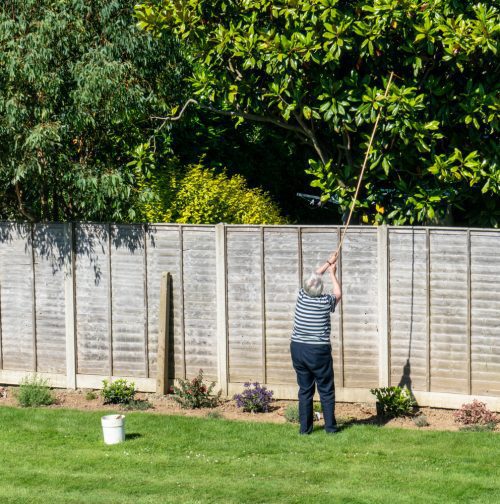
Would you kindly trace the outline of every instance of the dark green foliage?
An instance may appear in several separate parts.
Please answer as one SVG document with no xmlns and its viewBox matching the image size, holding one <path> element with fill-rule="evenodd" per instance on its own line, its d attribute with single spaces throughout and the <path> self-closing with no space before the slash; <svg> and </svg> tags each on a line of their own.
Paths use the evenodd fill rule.
<svg viewBox="0 0 500 504">
<path fill-rule="evenodd" d="M 378 403 L 377 408 L 380 408 L 380 415 L 391 417 L 399 417 L 411 414 L 416 403 L 407 387 L 391 386 L 372 389 L 369 391 L 375 395 Z"/>
<path fill-rule="evenodd" d="M 192 76 L 188 81 L 190 96 L 197 99 L 200 112 L 227 114 L 230 110 L 237 122 L 253 120 L 301 139 L 309 153 L 310 163 L 308 171 L 324 202 L 333 198 L 342 214 L 350 203 L 371 132 L 378 112 L 382 110 L 382 120 L 371 151 L 359 208 L 360 222 L 402 224 L 435 223 L 451 219 L 477 225 L 498 226 L 500 221 L 499 116 L 499 73 L 497 64 L 500 28 L 500 14 L 494 2 L 472 3 L 468 2 L 412 0 L 403 2 L 392 0 L 337 2 L 311 0 L 275 2 L 252 0 L 243 3 L 194 0 L 187 3 L 170 0 L 147 0 L 135 8 L 139 26 L 153 32 L 174 33 L 192 48 Z M 384 93 L 391 70 L 396 76 L 386 99 Z"/>
<path fill-rule="evenodd" d="M 258 123 L 246 122 L 235 128 L 233 119 L 190 108 L 182 120 L 174 124 L 171 131 L 172 144 L 171 148 L 179 160 L 181 166 L 193 166 L 201 163 L 206 167 L 215 168 L 219 174 L 224 170 L 231 176 L 242 175 L 252 188 L 263 188 L 279 206 L 288 220 L 300 222 L 321 222 L 330 223 L 338 217 L 335 209 L 326 207 L 311 207 L 308 201 L 297 198 L 297 193 L 312 192 L 308 188 L 310 177 L 305 173 L 304 169 L 310 156 L 309 150 L 293 134 Z"/>
<path fill-rule="evenodd" d="M 133 25 L 132 15 L 134 2 L 130 0 L 4 0 L 0 6 L 0 219 L 47 220 L 62 221 L 78 219 L 100 221 L 106 220 L 131 221 L 136 217 L 135 206 L 149 197 L 148 190 L 137 191 L 136 177 L 141 173 L 136 166 L 126 166 L 135 146 L 149 137 L 158 124 L 149 118 L 154 113 L 160 113 L 173 96 L 178 98 L 182 90 L 180 85 L 185 65 L 179 46 L 166 36 L 156 40 L 139 32 Z"/>
<path fill-rule="evenodd" d="M 108 380 L 103 380 L 103 388 L 100 392 L 105 404 L 122 404 L 127 405 L 134 401 L 136 391 L 134 382 L 127 383 L 129 382 L 125 379 L 117 379 L 113 382 L 109 382 Z"/>
<path fill-rule="evenodd" d="M 172 389 L 174 400 L 180 404 L 182 408 L 191 409 L 202 408 L 206 407 L 211 408 L 218 405 L 222 391 L 220 391 L 215 395 L 211 395 L 216 383 L 214 382 L 207 386 L 204 382 L 203 377 L 203 370 L 200 368 L 198 375 L 191 380 L 178 379 L 178 386 L 173 386 Z"/>
<path fill-rule="evenodd" d="M 35 375 L 24 379 L 19 386 L 17 397 L 20 406 L 25 407 L 32 407 L 45 406 L 53 404 L 55 399 L 48 385 L 48 381 Z"/>
</svg>

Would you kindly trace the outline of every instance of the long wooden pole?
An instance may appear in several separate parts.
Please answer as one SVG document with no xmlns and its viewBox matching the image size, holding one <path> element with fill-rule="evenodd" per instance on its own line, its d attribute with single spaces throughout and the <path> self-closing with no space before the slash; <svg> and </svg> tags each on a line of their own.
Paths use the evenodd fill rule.
<svg viewBox="0 0 500 504">
<path fill-rule="evenodd" d="M 352 201 L 348 218 L 340 241 L 336 252 L 337 256 L 342 247 L 347 230 L 350 224 L 354 209 L 360 189 L 364 174 L 367 164 L 372 145 L 378 126 L 381 115 L 382 110 L 380 109 L 375 122 L 370 139 L 369 144 L 367 149 L 356 189 L 355 194 Z M 395 72 L 391 72 L 384 94 L 384 98 L 386 98 L 388 94 L 392 81 Z"/>
</svg>

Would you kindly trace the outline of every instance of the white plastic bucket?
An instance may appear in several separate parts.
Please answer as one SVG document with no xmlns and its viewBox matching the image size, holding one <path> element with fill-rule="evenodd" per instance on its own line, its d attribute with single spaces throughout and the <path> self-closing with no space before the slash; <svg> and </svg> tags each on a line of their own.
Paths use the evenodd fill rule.
<svg viewBox="0 0 500 504">
<path fill-rule="evenodd" d="M 125 441 L 125 415 L 106 415 L 101 418 L 101 422 L 105 444 L 116 444 Z"/>
</svg>

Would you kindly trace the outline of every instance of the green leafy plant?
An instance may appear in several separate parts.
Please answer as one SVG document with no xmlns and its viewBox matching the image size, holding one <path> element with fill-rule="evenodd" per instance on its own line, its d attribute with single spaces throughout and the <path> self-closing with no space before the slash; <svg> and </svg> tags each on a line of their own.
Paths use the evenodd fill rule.
<svg viewBox="0 0 500 504">
<path fill-rule="evenodd" d="M 430 425 L 425 415 L 418 415 L 413 420 L 415 425 L 420 428 L 425 427 Z"/>
<path fill-rule="evenodd" d="M 218 173 L 213 169 L 205 167 L 201 164 L 192 165 L 185 168 L 172 161 L 151 171 L 151 176 L 143 182 L 156 196 L 155 201 L 146 203 L 142 207 L 143 214 L 149 222 L 173 222 L 193 224 L 213 224 L 221 222 L 239 224 L 286 224 L 286 219 L 281 216 L 279 208 L 267 193 L 257 188 L 250 188 L 242 175 L 230 176 L 224 171 Z"/>
<path fill-rule="evenodd" d="M 499 112 L 497 63 L 499 43 L 499 9 L 492 3 L 415 0 L 402 2 L 393 0 L 340 2 L 332 0 L 311 0 L 275 2 L 248 0 L 243 3 L 205 0 L 144 0 L 134 8 L 139 27 L 157 34 L 174 34 L 190 48 L 192 67 L 186 86 L 189 104 L 201 113 L 233 117 L 236 123 L 255 121 L 298 137 L 307 146 L 310 162 L 308 173 L 323 202 L 333 201 L 342 215 L 351 201 L 370 135 L 378 113 L 382 111 L 382 120 L 368 157 L 368 169 L 364 177 L 364 196 L 358 207 L 360 220 L 365 223 L 413 224 L 439 222 L 452 217 L 491 226 L 500 226 L 498 155 Z M 397 74 L 386 97 L 384 93 L 391 70 Z M 186 100 L 170 113 L 176 116 Z"/>
<path fill-rule="evenodd" d="M 102 381 L 103 385 L 101 392 L 105 404 L 128 404 L 134 400 L 136 391 L 134 382 L 129 382 L 125 379 L 118 379 L 112 382 L 105 379 Z"/>
<path fill-rule="evenodd" d="M 97 395 L 94 391 L 88 391 L 85 396 L 85 398 L 88 402 L 89 401 L 97 399 L 98 396 Z"/>
<path fill-rule="evenodd" d="M 299 407 L 297 403 L 292 403 L 294 404 L 289 404 L 286 408 L 284 414 L 285 419 L 289 422 L 292 423 L 299 423 L 300 419 L 299 418 Z"/>
<path fill-rule="evenodd" d="M 55 221 L 86 220 L 136 221 L 135 205 L 148 198 L 148 190 L 138 191 L 136 183 L 137 172 L 144 173 L 148 168 L 126 165 L 135 146 L 150 137 L 155 125 L 149 118 L 182 92 L 182 78 L 186 64 L 181 54 L 181 46 L 169 35 L 155 40 L 133 29 L 130 0 L 69 0 L 65 1 L 43 0 L 10 0 L 0 2 L 0 52 L 1 56 L 0 71 L 0 218 Z"/>
<path fill-rule="evenodd" d="M 299 408 L 298 403 L 293 403 L 286 406 L 284 414 L 285 418 L 288 422 L 295 423 L 299 423 Z M 313 411 L 316 415 L 322 413 L 322 406 L 320 402 L 313 402 Z"/>
<path fill-rule="evenodd" d="M 459 423 L 464 426 L 483 425 L 481 426 L 492 424 L 494 425 L 500 421 L 500 418 L 487 408 L 486 404 L 475 399 L 472 403 L 465 403 L 459 410 L 454 413 L 455 422 Z"/>
<path fill-rule="evenodd" d="M 386 387 L 371 389 L 370 392 L 376 396 L 377 402 L 377 413 L 383 416 L 398 417 L 408 415 L 412 413 L 416 403 L 407 387 L 392 386 L 390 387 Z"/>
<path fill-rule="evenodd" d="M 150 402 L 146 400 L 137 399 L 133 399 L 128 402 L 129 403 L 124 404 L 124 409 L 131 410 L 145 410 L 153 408 L 153 406 Z"/>
<path fill-rule="evenodd" d="M 198 375 L 191 380 L 178 379 L 178 385 L 172 387 L 173 396 L 174 400 L 180 404 L 182 408 L 191 409 L 202 408 L 207 407 L 211 408 L 216 406 L 219 402 L 222 391 L 219 391 L 216 395 L 212 395 L 212 392 L 215 387 L 215 382 L 213 382 L 208 386 L 204 383 L 203 376 L 203 370 L 200 368 Z"/>
<path fill-rule="evenodd" d="M 54 403 L 55 399 L 50 389 L 48 381 L 40 377 L 35 374 L 22 380 L 18 390 L 17 399 L 21 407 L 33 407 L 49 405 Z"/>
</svg>

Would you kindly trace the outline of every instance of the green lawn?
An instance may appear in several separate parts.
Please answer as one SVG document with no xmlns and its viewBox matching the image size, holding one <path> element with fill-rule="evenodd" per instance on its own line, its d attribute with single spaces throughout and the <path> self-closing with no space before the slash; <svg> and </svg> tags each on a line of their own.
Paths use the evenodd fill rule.
<svg viewBox="0 0 500 504">
<path fill-rule="evenodd" d="M 412 431 L 355 425 L 332 437 L 318 430 L 310 436 L 299 436 L 295 426 L 155 415 L 146 413 L 126 413 L 127 441 L 110 447 L 103 444 L 100 423 L 101 413 L 64 410 L 0 408 L 0 503 L 7 503 L 223 503 L 397 503 L 500 502 L 500 435 L 492 433 L 457 433 Z"/>
</svg>

